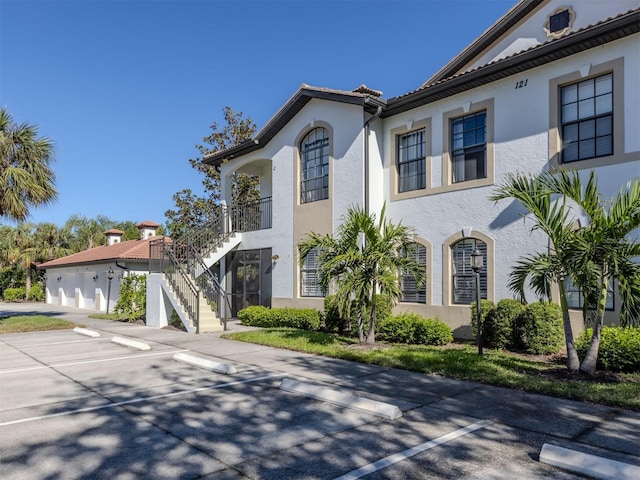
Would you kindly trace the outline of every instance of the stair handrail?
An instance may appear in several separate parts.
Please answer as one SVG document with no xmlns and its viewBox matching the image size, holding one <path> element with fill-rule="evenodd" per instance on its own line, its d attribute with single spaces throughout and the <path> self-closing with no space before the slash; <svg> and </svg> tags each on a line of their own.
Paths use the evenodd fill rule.
<svg viewBox="0 0 640 480">
<path fill-rule="evenodd" d="M 200 291 L 192 281 L 182 262 L 180 262 L 179 257 L 180 245 L 175 243 L 163 236 L 159 239 L 151 240 L 149 244 L 150 254 L 149 271 L 154 272 L 163 273 L 169 284 L 172 288 L 181 306 L 185 309 L 196 329 L 196 333 L 198 333 L 200 324 L 199 299 Z M 160 256 L 157 255 L 158 246 L 160 249 Z"/>
<path fill-rule="evenodd" d="M 206 265 L 203 259 L 194 252 L 194 257 L 196 260 L 198 269 L 203 273 L 197 276 L 195 270 L 192 275 L 208 303 L 215 302 L 216 306 L 215 310 L 226 330 L 227 326 L 227 319 L 226 312 L 231 311 L 231 306 L 227 296 L 217 277 Z M 227 308 L 225 310 L 223 303 L 226 303 Z"/>
</svg>

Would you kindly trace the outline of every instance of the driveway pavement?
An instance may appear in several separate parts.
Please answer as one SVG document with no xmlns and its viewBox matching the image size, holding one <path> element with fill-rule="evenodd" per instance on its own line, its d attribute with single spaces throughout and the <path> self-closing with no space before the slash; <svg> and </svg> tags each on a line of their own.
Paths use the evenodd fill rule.
<svg viewBox="0 0 640 480">
<path fill-rule="evenodd" d="M 567 448 L 640 467 L 640 413 L 559 399 L 473 383 L 297 353 L 223 339 L 217 334 L 192 335 L 180 332 L 88 318 L 90 311 L 42 304 L 0 304 L 0 315 L 35 313 L 57 316 L 82 324 L 101 335 L 95 338 L 68 331 L 0 335 L 0 479 L 112 478 L 117 479 L 326 479 L 349 478 L 384 479 L 573 479 L 583 477 L 538 461 L 543 444 Z M 279 389 L 284 377 L 399 407 L 403 417 L 390 421 L 371 412 L 338 406 Z M 233 366 L 237 373 L 226 375 L 175 361 L 172 356 L 181 352 Z M 144 342 L 152 348 L 144 351 L 111 342 L 114 336 Z"/>
</svg>

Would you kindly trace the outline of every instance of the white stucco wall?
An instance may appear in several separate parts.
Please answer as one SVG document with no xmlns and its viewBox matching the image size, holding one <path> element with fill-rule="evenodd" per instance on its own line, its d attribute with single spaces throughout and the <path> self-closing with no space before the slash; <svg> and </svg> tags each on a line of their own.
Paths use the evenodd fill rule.
<svg viewBox="0 0 640 480">
<path fill-rule="evenodd" d="M 119 297 L 119 293 L 122 277 L 131 274 L 148 275 L 148 262 L 117 262 L 129 269 L 125 271 L 118 267 L 114 263 L 50 268 L 46 269 L 46 304 L 62 305 L 95 310 L 105 312 L 107 308 L 107 301 L 109 285 L 107 274 L 110 266 L 114 271 L 109 298 L 109 313 L 113 311 Z"/>
</svg>

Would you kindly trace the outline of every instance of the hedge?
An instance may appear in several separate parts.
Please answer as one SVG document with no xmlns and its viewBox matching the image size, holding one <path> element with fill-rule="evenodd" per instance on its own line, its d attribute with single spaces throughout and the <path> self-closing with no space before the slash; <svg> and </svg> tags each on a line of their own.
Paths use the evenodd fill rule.
<svg viewBox="0 0 640 480">
<path fill-rule="evenodd" d="M 519 300 L 511 299 L 502 299 L 497 304 L 487 315 L 484 326 L 483 336 L 487 344 L 491 345 L 497 348 L 507 348 L 514 346 L 513 330 L 514 326 L 517 322 L 519 317 L 524 311 L 526 307 Z"/>
<path fill-rule="evenodd" d="M 320 314 L 318 310 L 312 309 L 278 308 L 271 309 L 263 306 L 250 306 L 238 312 L 237 316 L 241 320 L 243 325 L 271 328 L 280 327 L 287 327 L 308 330 L 317 330 L 320 325 Z"/>
<path fill-rule="evenodd" d="M 4 300 L 8 302 L 13 302 L 25 300 L 26 296 L 26 287 L 17 287 L 15 288 L 8 288 L 4 290 L 3 295 Z"/>
<path fill-rule="evenodd" d="M 426 318 L 418 314 L 410 313 L 404 313 L 398 315 L 389 317 L 377 323 L 376 333 L 377 339 L 392 343 L 431 345 L 443 345 L 453 341 L 452 329 L 441 320 Z"/>
<path fill-rule="evenodd" d="M 596 368 L 601 370 L 605 370 L 619 372 L 640 372 L 640 329 L 632 327 L 603 327 L 602 329 Z M 593 330 L 590 328 L 580 334 L 576 342 L 576 348 L 580 358 L 584 358 L 589 346 Z"/>
<path fill-rule="evenodd" d="M 357 336 L 358 332 L 358 323 L 355 308 L 355 302 L 352 302 L 349 318 L 345 319 L 339 313 L 335 295 L 327 295 L 324 301 L 324 313 L 323 317 L 322 330 L 329 332 L 335 332 Z M 376 314 L 376 325 L 388 318 L 391 317 L 392 304 L 388 297 L 381 295 L 375 296 Z M 369 309 L 365 308 L 363 312 L 363 317 L 366 335 L 369 323 Z"/>
</svg>

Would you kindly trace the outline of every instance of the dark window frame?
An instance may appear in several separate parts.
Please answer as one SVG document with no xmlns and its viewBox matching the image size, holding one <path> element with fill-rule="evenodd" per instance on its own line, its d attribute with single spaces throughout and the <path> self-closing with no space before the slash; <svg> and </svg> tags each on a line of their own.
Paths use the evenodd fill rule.
<svg viewBox="0 0 640 480">
<path fill-rule="evenodd" d="M 562 146 L 561 163 L 566 164 L 596 158 L 614 155 L 614 83 L 613 72 L 608 72 L 588 79 L 561 86 L 559 94 L 560 122 L 560 131 Z M 602 99 L 609 96 L 610 110 L 598 112 L 598 99 Z M 607 78 L 610 88 L 605 91 L 597 92 L 597 81 Z M 593 96 L 580 97 L 580 89 L 592 88 Z M 581 109 L 589 109 L 593 109 L 593 114 L 581 117 Z M 575 108 L 575 118 L 567 119 L 569 110 Z M 575 99 L 566 99 L 575 88 Z"/>
<path fill-rule="evenodd" d="M 451 180 L 453 184 L 487 178 L 487 121 L 488 113 L 485 109 L 477 112 L 454 118 L 450 120 L 451 146 Z M 458 166 L 463 164 L 462 171 Z M 475 164 L 475 169 L 471 168 Z"/>
<path fill-rule="evenodd" d="M 330 141 L 328 128 L 318 127 L 313 129 L 304 136 L 299 145 L 300 159 L 300 204 L 309 203 L 329 198 L 329 151 Z"/>
<path fill-rule="evenodd" d="M 399 135 L 398 134 L 396 143 L 398 182 L 397 188 L 399 193 L 424 189 L 426 188 L 426 128 L 413 131 Z M 417 138 L 415 142 L 409 143 L 411 138 Z"/>
</svg>

